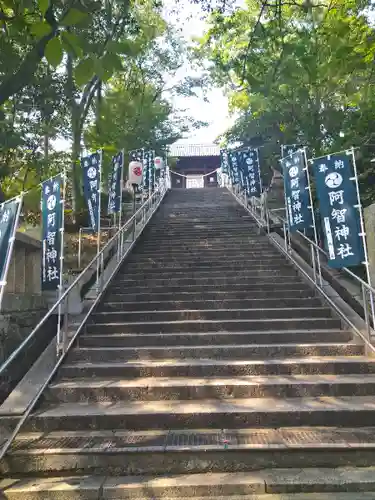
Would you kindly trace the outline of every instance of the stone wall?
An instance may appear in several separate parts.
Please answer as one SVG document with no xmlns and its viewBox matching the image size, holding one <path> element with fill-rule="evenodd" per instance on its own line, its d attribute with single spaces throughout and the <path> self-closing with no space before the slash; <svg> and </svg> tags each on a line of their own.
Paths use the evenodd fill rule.
<svg viewBox="0 0 375 500">
<path fill-rule="evenodd" d="M 23 233 L 17 233 L 11 262 L 7 278 L 7 282 L 0 317 L 0 365 L 4 362 L 9 356 L 22 342 L 46 313 L 48 309 L 47 303 L 41 292 L 41 242 Z M 20 354 L 10 366 L 0 381 L 0 402 L 4 399 L 9 392 L 22 378 L 54 335 L 56 330 L 56 318 L 51 318 L 24 352 Z"/>
</svg>

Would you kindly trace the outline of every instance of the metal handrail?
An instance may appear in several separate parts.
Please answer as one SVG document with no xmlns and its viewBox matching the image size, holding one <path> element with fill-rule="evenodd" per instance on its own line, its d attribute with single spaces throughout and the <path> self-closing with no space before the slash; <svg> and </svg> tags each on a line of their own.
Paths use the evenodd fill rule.
<svg viewBox="0 0 375 500">
<path fill-rule="evenodd" d="M 369 291 L 375 295 L 375 288 L 373 287 L 367 282 L 354 273 L 349 269 L 345 267 L 339 269 L 348 274 L 360 283 Z M 295 232 L 304 239 L 318 251 L 328 258 L 327 252 L 312 240 L 300 231 L 298 230 Z M 280 215 L 276 215 L 283 223 L 287 224 L 286 218 Z M 273 209 L 268 211 L 282 210 L 286 210 L 284 208 L 280 209 Z"/>
<path fill-rule="evenodd" d="M 161 191 L 159 187 L 145 202 L 118 230 L 114 235 L 93 258 L 80 274 L 75 279 L 61 295 L 61 296 L 38 323 L 31 332 L 24 340 L 10 355 L 7 359 L 0 367 L 0 377 L 8 367 L 33 338 L 37 332 L 39 330 L 66 299 L 75 286 L 79 283 L 85 274 L 95 265 L 100 262 L 100 260 L 106 251 L 123 231 L 132 224 L 137 217 L 142 211 L 156 196 Z M 160 188 L 164 189 L 164 185 Z"/>
<path fill-rule="evenodd" d="M 285 249 L 274 239 L 269 232 L 269 227 L 266 233 L 271 242 L 285 255 L 314 286 L 324 298 L 355 333 L 360 337 L 371 352 L 375 355 L 375 347 L 370 340 L 370 336 L 375 331 L 372 329 L 367 306 L 366 293 L 369 292 L 372 305 L 373 303 L 373 295 L 375 291 L 371 286 L 353 273 L 353 275 L 361 283 L 363 298 L 363 306 L 365 318 L 365 322 L 367 327 L 367 336 L 363 334 L 361 330 L 354 324 L 333 300 L 329 297 L 325 291 L 320 277 L 320 287 L 316 279 L 316 262 L 312 251 L 313 278 L 302 268 L 288 250 L 290 248 L 287 242 L 287 238 L 284 219 L 284 231 Z M 237 193 L 233 186 L 227 185 L 227 188 L 235 198 L 254 218 L 259 227 L 264 227 L 263 223 L 248 205 L 248 200 L 246 192 L 241 193 L 239 188 Z M 323 250 L 301 233 L 299 233 L 310 242 L 312 246 L 316 246 L 321 251 Z M 269 217 L 269 210 L 265 209 L 266 216 Z M 318 255 L 318 264 L 320 269 L 319 252 Z M 243 199 L 240 198 L 242 194 Z"/>
<path fill-rule="evenodd" d="M 50 373 L 43 384 L 39 389 L 37 393 L 29 403 L 24 413 L 20 415 L 20 419 L 9 437 L 5 442 L 0 451 L 0 460 L 4 457 L 15 438 L 28 418 L 43 393 L 57 372 L 66 356 L 88 319 L 100 300 L 108 285 L 113 279 L 127 254 L 129 253 L 136 241 L 139 235 L 133 241 L 127 250 L 118 261 L 105 284 L 99 292 L 70 340 L 69 341 L 66 349 L 58 359 Z M 117 235 L 129 224 L 131 220 L 136 220 L 135 217 L 148 203 L 151 208 L 148 218 L 144 222 L 143 229 L 147 224 L 159 206 L 168 190 L 168 182 L 159 187 L 134 215 L 132 218 L 127 221 L 117 233 Z M 152 201 L 160 193 L 160 198 L 154 206 Z M 76 279 L 74 283 L 79 283 Z"/>
</svg>

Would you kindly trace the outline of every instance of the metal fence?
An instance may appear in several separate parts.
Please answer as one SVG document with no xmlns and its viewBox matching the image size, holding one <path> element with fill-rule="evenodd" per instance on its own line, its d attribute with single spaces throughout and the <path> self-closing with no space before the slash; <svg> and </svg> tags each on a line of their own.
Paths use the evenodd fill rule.
<svg viewBox="0 0 375 500">
<path fill-rule="evenodd" d="M 20 353 L 26 349 L 38 332 L 51 316 L 62 312 L 62 325 L 58 322 L 55 339 L 56 347 L 56 361 L 52 370 L 45 382 L 32 400 L 23 414 L 19 416 L 19 421 L 1 449 L 0 454 L 0 459 L 4 456 L 41 396 L 60 366 L 67 353 L 82 330 L 90 315 L 96 306 L 127 255 L 133 247 L 137 239 L 161 203 L 170 185 L 169 177 L 166 182 L 160 185 L 157 189 L 134 214 L 130 217 L 77 277 L 21 344 L 0 367 L 0 378 Z M 97 278 L 94 296 L 89 306 L 78 322 L 76 317 L 69 315 L 69 302 L 72 298 L 77 296 L 83 284 L 87 282 L 96 272 Z"/>
<path fill-rule="evenodd" d="M 300 264 L 294 257 L 294 253 L 292 248 L 291 235 L 287 222 L 284 216 L 285 212 L 284 208 L 273 210 L 269 210 L 267 207 L 266 195 L 260 200 L 248 197 L 246 192 L 237 185 L 232 186 L 228 182 L 226 186 L 242 206 L 253 216 L 259 227 L 260 232 L 263 228 L 273 245 L 277 247 L 298 269 L 301 274 L 309 281 L 313 284 L 316 289 L 324 298 L 342 319 L 364 342 L 371 352 L 375 354 L 375 348 L 372 343 L 375 337 L 374 324 L 375 326 L 375 313 L 374 306 L 375 289 L 362 279 L 347 268 L 342 268 L 343 272 L 351 277 L 360 286 L 363 309 L 363 316 L 366 326 L 366 331 L 364 332 L 354 324 L 348 316 L 346 311 L 341 307 L 327 294 L 326 290 L 327 284 L 323 278 L 322 273 L 322 256 L 328 257 L 324 249 L 320 248 L 317 244 L 300 231 L 295 232 L 308 244 L 311 260 L 311 265 L 312 271 L 311 276 Z M 282 233 L 284 241 L 282 246 L 271 230 L 273 224 L 278 224 L 282 229 Z"/>
</svg>

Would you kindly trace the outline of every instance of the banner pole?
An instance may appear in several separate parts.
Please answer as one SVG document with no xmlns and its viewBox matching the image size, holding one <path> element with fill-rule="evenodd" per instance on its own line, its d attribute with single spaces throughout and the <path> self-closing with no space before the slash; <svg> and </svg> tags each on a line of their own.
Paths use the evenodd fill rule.
<svg viewBox="0 0 375 500">
<path fill-rule="evenodd" d="M 7 282 L 7 277 L 12 257 L 15 239 L 15 234 L 17 230 L 19 218 L 21 211 L 23 200 L 24 193 L 22 191 L 19 196 L 19 205 L 18 205 L 14 223 L 14 228 L 13 233 L 9 240 L 9 244 L 8 251 L 6 255 L 6 259 L 4 271 L 1 282 L 0 299 L 0 311 L 2 310 L 2 306 L 5 289 Z"/>
<path fill-rule="evenodd" d="M 369 265 L 366 236 L 362 206 L 360 196 L 358 179 L 358 175 L 355 156 L 355 149 L 353 146 L 350 151 L 352 158 L 354 175 L 354 179 L 356 188 L 357 198 L 358 205 L 357 206 L 359 212 L 360 220 L 360 225 L 361 231 L 360 236 L 362 237 L 364 256 L 364 264 L 366 269 L 367 281 L 369 286 L 372 287 Z M 375 330 L 375 307 L 373 294 L 370 289 L 369 293 L 370 297 L 370 303 L 372 319 L 373 323 L 372 326 Z M 368 304 L 364 303 L 364 308 L 366 308 Z"/>
<path fill-rule="evenodd" d="M 62 196 L 60 197 L 61 211 L 60 243 L 60 273 L 58 291 L 58 300 L 60 300 L 63 293 L 63 289 L 64 285 L 63 281 L 64 247 L 64 224 L 65 216 L 64 212 L 65 208 L 66 184 L 66 172 L 64 167 L 62 178 Z M 58 308 L 57 331 L 57 338 L 56 343 L 57 357 L 59 357 L 60 351 L 61 349 L 64 354 L 65 348 L 65 344 L 66 338 L 62 343 L 61 334 L 61 328 L 62 306 L 61 301 Z M 66 312 L 65 316 L 66 320 L 68 316 L 68 311 L 64 311 Z M 65 301 L 64 307 L 67 308 L 67 301 Z M 64 325 L 64 331 L 67 331 L 66 325 Z"/>
<path fill-rule="evenodd" d="M 100 260 L 98 257 L 100 252 L 101 234 L 101 182 L 102 168 L 103 150 L 100 150 L 99 158 L 98 181 L 98 209 L 97 218 L 98 216 L 97 223 L 97 268 L 96 287 L 98 293 L 99 289 L 100 265 Z"/>
<path fill-rule="evenodd" d="M 310 177 L 309 169 L 309 165 L 307 157 L 306 146 L 303 149 L 304 160 L 305 166 L 304 170 L 306 171 L 307 181 L 307 187 L 309 195 L 310 207 L 311 212 L 315 243 L 318 247 L 318 237 L 316 223 L 315 215 L 312 196 Z M 323 286 L 321 270 L 320 257 L 320 253 L 317 247 L 315 250 L 318 266 L 319 283 L 321 287 Z"/>
<path fill-rule="evenodd" d="M 121 169 L 120 176 L 120 193 L 119 208 L 118 227 L 119 231 L 121 229 L 122 215 L 122 211 L 123 189 L 123 182 L 124 160 L 124 156 L 125 152 L 123 148 L 121 151 L 121 156 L 122 160 L 120 168 Z M 119 235 L 118 248 L 118 260 L 120 260 L 121 254 L 123 236 L 121 232 Z"/>
<path fill-rule="evenodd" d="M 281 163 L 281 167 L 283 175 L 283 179 L 284 199 L 285 215 L 286 225 L 284 225 L 284 228 L 287 229 L 287 234 L 284 234 L 284 238 L 286 242 L 287 248 L 287 252 L 290 253 L 290 248 L 291 244 L 290 239 L 290 226 L 288 210 L 287 200 L 285 184 L 285 177 L 284 166 L 281 159 L 280 159 Z"/>
</svg>

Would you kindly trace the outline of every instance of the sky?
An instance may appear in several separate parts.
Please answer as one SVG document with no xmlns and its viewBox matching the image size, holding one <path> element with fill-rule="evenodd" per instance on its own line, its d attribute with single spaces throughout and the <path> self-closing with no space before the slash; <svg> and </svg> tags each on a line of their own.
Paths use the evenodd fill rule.
<svg viewBox="0 0 375 500">
<path fill-rule="evenodd" d="M 185 109 L 187 114 L 191 115 L 195 120 L 199 120 L 210 123 L 208 127 L 204 127 L 194 131 L 185 138 L 177 142 L 184 143 L 205 144 L 212 143 L 217 137 L 228 129 L 233 124 L 234 118 L 229 116 L 228 107 L 228 101 L 222 89 L 218 88 L 214 88 L 207 91 L 206 95 L 207 103 L 203 96 L 197 97 L 176 97 L 172 101 L 176 108 Z M 174 25 L 181 27 L 181 36 L 189 43 L 193 37 L 204 35 L 205 23 L 202 19 L 202 11 L 198 6 L 186 1 L 180 3 L 182 10 L 178 18 L 176 13 L 170 11 L 176 7 L 174 0 L 166 0 L 164 16 L 170 22 Z M 183 78 L 186 75 L 192 75 L 192 69 L 187 61 L 180 69 L 176 76 Z"/>
<path fill-rule="evenodd" d="M 189 115 L 196 120 L 207 122 L 208 126 L 197 129 L 176 143 L 207 144 L 212 143 L 216 138 L 230 127 L 235 118 L 229 116 L 228 109 L 228 101 L 222 89 L 218 88 L 214 88 L 206 91 L 206 99 L 201 95 L 198 97 L 188 97 L 178 96 L 171 99 L 173 104 L 176 109 L 184 109 L 186 115 Z M 179 3 L 178 15 L 176 12 L 176 4 L 174 0 L 164 0 L 164 18 L 173 25 L 181 29 L 180 35 L 189 43 L 194 36 L 200 36 L 204 33 L 205 23 L 202 19 L 202 12 L 199 6 L 191 4 L 188 0 L 183 0 Z M 170 81 L 182 80 L 186 76 L 197 76 L 198 74 L 194 73 L 189 63 L 187 61 L 178 71 Z M 70 143 L 63 139 L 57 139 L 54 143 L 54 147 L 59 150 L 66 150 L 70 148 Z M 166 75 L 166 87 L 168 87 L 168 78 Z"/>
</svg>

